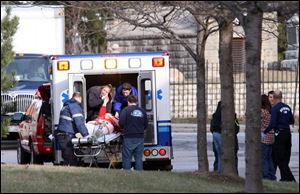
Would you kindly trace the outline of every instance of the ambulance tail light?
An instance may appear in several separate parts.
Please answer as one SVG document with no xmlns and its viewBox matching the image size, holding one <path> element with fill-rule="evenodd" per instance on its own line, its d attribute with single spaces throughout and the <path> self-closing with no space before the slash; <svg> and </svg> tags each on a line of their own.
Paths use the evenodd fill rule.
<svg viewBox="0 0 300 194">
<path fill-rule="evenodd" d="M 144 152 L 144 156 L 150 156 L 151 152 L 149 149 L 145 149 Z"/>
<path fill-rule="evenodd" d="M 115 59 L 105 59 L 105 69 L 116 69 L 117 67 L 117 60 Z"/>
<path fill-rule="evenodd" d="M 160 148 L 159 153 L 161 156 L 165 156 L 166 154 L 166 150 L 165 149 L 161 149 Z"/>
<path fill-rule="evenodd" d="M 68 70 L 70 69 L 70 65 L 69 61 L 58 61 L 57 64 L 57 68 L 59 71 L 63 71 Z"/>
<path fill-rule="evenodd" d="M 164 58 L 162 57 L 156 57 L 152 59 L 152 66 L 155 67 L 164 67 Z"/>
<path fill-rule="evenodd" d="M 158 154 L 158 150 L 154 149 L 152 151 L 152 155 L 155 156 L 159 155 Z"/>
</svg>

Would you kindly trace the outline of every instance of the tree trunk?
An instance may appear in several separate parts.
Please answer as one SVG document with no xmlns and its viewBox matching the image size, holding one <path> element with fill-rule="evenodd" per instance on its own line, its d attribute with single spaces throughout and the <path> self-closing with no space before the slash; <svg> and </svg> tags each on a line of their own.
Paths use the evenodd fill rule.
<svg viewBox="0 0 300 194">
<path fill-rule="evenodd" d="M 254 5 L 251 10 L 247 14 L 244 18 L 244 27 L 246 38 L 246 129 L 245 133 L 246 145 L 245 151 L 246 159 L 246 173 L 245 192 L 263 192 L 263 189 L 261 173 L 260 136 L 260 130 L 261 120 L 260 116 L 261 112 L 261 89 L 260 66 L 261 60 L 262 22 L 262 18 L 263 14 L 261 10 L 257 9 Z"/>
<path fill-rule="evenodd" d="M 222 104 L 221 103 L 222 132 L 222 173 L 229 175 L 237 175 L 236 167 L 235 154 L 235 117 L 234 94 L 233 72 L 232 49 L 232 43 L 233 29 L 232 20 L 228 19 L 227 20 L 223 18 L 218 19 L 220 29 L 219 34 L 219 54 L 220 68 L 221 92 L 221 98 Z"/>
<path fill-rule="evenodd" d="M 79 26 L 81 18 L 82 12 L 82 10 L 81 10 L 76 7 L 67 7 L 65 10 L 65 19 L 66 17 L 65 24 L 65 35 L 66 33 L 65 42 L 65 53 L 68 54 L 78 54 L 82 53 L 83 49 L 81 48 L 83 48 L 81 40 L 81 35 L 79 31 Z"/>
<path fill-rule="evenodd" d="M 197 146 L 198 166 L 198 170 L 201 172 L 208 172 L 208 168 L 207 147 L 207 138 L 206 131 L 207 133 L 206 124 L 207 114 L 206 109 L 207 111 L 206 104 L 206 95 L 205 72 L 205 46 L 207 38 L 204 31 L 199 30 L 197 36 L 197 54 L 198 58 L 196 59 L 197 73 L 196 71 L 197 79 L 197 133 Z"/>
</svg>

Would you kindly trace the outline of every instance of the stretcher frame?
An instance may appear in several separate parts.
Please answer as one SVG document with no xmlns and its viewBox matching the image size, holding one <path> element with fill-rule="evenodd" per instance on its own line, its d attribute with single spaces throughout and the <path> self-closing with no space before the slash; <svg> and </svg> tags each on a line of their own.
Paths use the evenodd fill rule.
<svg viewBox="0 0 300 194">
<path fill-rule="evenodd" d="M 121 149 L 121 133 L 113 133 L 109 135 L 105 135 L 92 142 L 88 142 L 83 138 L 81 138 L 81 141 L 85 143 L 80 143 L 80 138 L 73 138 L 73 140 L 77 139 L 79 143 L 73 143 L 73 141 L 72 140 L 74 150 L 74 155 L 82 160 L 85 158 L 87 158 L 90 160 L 89 167 L 93 166 L 98 167 L 98 162 L 97 158 L 101 155 L 102 151 L 109 162 L 108 170 L 109 169 L 114 165 L 112 165 L 115 160 L 118 161 L 119 157 L 117 156 Z M 115 143 L 117 144 L 113 145 L 119 147 L 113 151 L 111 143 Z M 110 136 L 114 134 L 114 137 Z"/>
</svg>

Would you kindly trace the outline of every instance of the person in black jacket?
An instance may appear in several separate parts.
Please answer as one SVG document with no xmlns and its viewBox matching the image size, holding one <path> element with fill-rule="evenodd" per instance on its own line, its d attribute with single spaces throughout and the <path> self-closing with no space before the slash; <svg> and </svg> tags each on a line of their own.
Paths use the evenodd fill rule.
<svg viewBox="0 0 300 194">
<path fill-rule="evenodd" d="M 215 156 L 214 167 L 214 171 L 222 172 L 221 171 L 221 160 L 222 144 L 221 131 L 222 133 L 221 122 L 221 101 L 219 101 L 215 112 L 212 116 L 212 118 L 210 126 L 210 130 L 213 134 L 213 151 Z M 237 153 L 239 148 L 238 143 L 237 133 L 239 132 L 239 123 L 237 119 L 238 118 L 235 118 L 235 162 L 235 166 L 237 174 L 238 174 L 238 162 Z M 236 113 L 235 116 L 236 117 Z"/>
<path fill-rule="evenodd" d="M 63 108 L 61 109 L 58 127 L 56 131 L 55 132 L 55 137 L 57 140 L 57 142 L 60 147 L 62 152 L 62 156 L 64 160 L 64 164 L 67 165 L 76 166 L 77 164 L 77 157 L 74 155 L 73 146 L 71 142 L 72 138 L 75 138 L 75 133 L 79 133 L 84 137 L 88 136 L 89 135 L 88 130 L 85 125 L 85 122 L 83 110 L 80 103 L 81 103 L 82 99 L 81 94 L 78 92 L 74 92 L 71 99 L 64 103 Z"/>
<path fill-rule="evenodd" d="M 110 84 L 103 86 L 94 86 L 88 89 L 87 94 L 87 117 L 86 122 L 94 120 L 98 117 L 101 107 L 104 106 L 106 110 L 105 109 L 106 112 L 104 113 L 111 113 L 112 111 L 112 99 L 111 95 L 112 87 Z"/>
<path fill-rule="evenodd" d="M 123 139 L 122 162 L 123 170 L 127 170 L 131 169 L 131 163 L 132 155 L 134 156 L 135 164 L 135 170 L 143 170 L 143 160 L 142 162 L 144 147 L 144 131 L 148 127 L 148 123 L 147 116 L 145 110 L 138 106 L 137 105 L 137 100 L 135 96 L 131 95 L 128 98 L 128 106 L 121 111 L 119 121 L 119 125 L 122 130 Z"/>
</svg>

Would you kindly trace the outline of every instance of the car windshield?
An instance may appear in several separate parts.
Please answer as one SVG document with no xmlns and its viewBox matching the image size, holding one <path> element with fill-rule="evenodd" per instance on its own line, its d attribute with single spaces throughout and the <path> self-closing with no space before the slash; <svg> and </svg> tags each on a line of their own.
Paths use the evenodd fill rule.
<svg viewBox="0 0 300 194">
<path fill-rule="evenodd" d="M 15 72 L 15 75 L 16 81 L 49 81 L 50 77 L 48 71 L 49 62 L 47 58 L 16 58 L 9 64 L 8 65 L 5 72 L 10 73 Z"/>
</svg>

